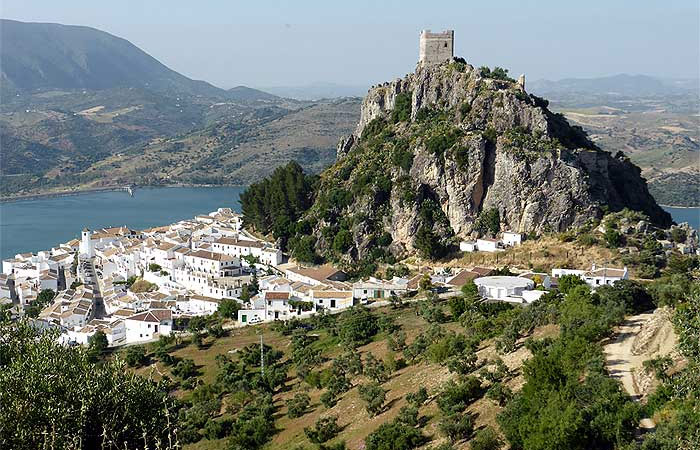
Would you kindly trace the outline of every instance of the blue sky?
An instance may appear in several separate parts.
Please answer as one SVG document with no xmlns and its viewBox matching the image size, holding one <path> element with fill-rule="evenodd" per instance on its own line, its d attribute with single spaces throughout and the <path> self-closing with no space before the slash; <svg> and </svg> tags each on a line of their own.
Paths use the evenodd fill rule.
<svg viewBox="0 0 700 450">
<path fill-rule="evenodd" d="M 603 76 L 621 73 L 645 74 L 667 77 L 697 77 L 700 64 L 700 8 L 698 0 L 590 0 L 581 2 L 544 0 L 536 1 L 388 1 L 350 0 L 345 2 L 300 0 L 166 1 L 3 0 L 0 16 L 10 19 L 92 26 L 129 40 L 170 67 L 192 78 L 202 79 L 225 88 L 242 84 L 256 87 L 305 85 L 316 81 L 350 85 L 367 85 L 399 77 L 413 70 L 418 57 L 418 34 L 421 29 L 429 28 L 435 31 L 450 28 L 455 30 L 455 53 L 475 65 L 499 65 L 510 69 L 513 74 L 525 73 L 529 79 Z"/>
</svg>

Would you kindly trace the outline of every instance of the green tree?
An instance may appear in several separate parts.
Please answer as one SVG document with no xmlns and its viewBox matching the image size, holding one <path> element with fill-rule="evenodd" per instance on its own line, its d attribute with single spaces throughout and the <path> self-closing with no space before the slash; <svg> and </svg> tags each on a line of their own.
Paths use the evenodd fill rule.
<svg viewBox="0 0 700 450">
<path fill-rule="evenodd" d="M 99 364 L 92 363 L 86 348 L 63 346 L 57 342 L 58 334 L 53 332 L 40 332 L 26 321 L 0 324 L 0 389 L 0 441 L 3 448 L 20 450 L 42 448 L 75 448 L 77 442 L 81 448 L 117 448 L 111 444 L 119 441 L 120 448 L 156 448 L 159 443 L 175 442 L 175 400 L 169 396 L 167 386 L 134 374 L 117 359 L 109 360 Z"/>
<path fill-rule="evenodd" d="M 490 209 L 486 209 L 481 211 L 475 222 L 475 229 L 483 234 L 488 234 L 494 237 L 500 232 L 500 214 L 498 208 L 492 208 Z"/>
<path fill-rule="evenodd" d="M 304 433 L 311 442 L 317 444 L 322 444 L 334 438 L 341 430 L 337 422 L 337 417 L 333 416 L 317 419 L 314 428 L 304 428 Z"/>
<path fill-rule="evenodd" d="M 234 299 L 226 298 L 221 300 L 218 307 L 218 311 L 221 316 L 226 318 L 230 318 L 235 320 L 237 317 L 237 313 L 241 308 L 241 304 Z"/>
<path fill-rule="evenodd" d="M 335 236 L 333 240 L 333 250 L 339 254 L 343 254 L 349 250 L 353 246 L 353 242 L 352 235 L 349 230 L 341 229 Z"/>
<path fill-rule="evenodd" d="M 108 342 L 107 338 L 105 334 L 102 330 L 97 330 L 94 335 L 89 338 L 88 343 L 88 353 L 93 359 L 97 359 L 102 356 L 102 355 L 108 346 Z"/>
<path fill-rule="evenodd" d="M 305 414 L 310 404 L 310 398 L 307 393 L 297 393 L 293 398 L 286 400 L 286 405 L 288 409 L 288 416 L 291 418 L 296 418 L 300 417 Z"/>
<path fill-rule="evenodd" d="M 466 413 L 452 413 L 442 418 L 439 423 L 438 427 L 443 435 L 453 442 L 460 440 L 469 438 L 472 434 L 474 430 L 474 418 L 472 414 Z"/>
<path fill-rule="evenodd" d="M 368 413 L 372 416 L 379 414 L 383 410 L 386 397 L 386 391 L 376 382 L 370 383 L 358 386 L 358 392 L 361 398 L 365 403 L 365 407 Z"/>
<path fill-rule="evenodd" d="M 488 426 L 477 431 L 470 443 L 470 450 L 500 450 L 503 446 L 503 441 L 491 427 Z"/>
<path fill-rule="evenodd" d="M 352 348 L 365 344 L 379 331 L 377 320 L 375 315 L 371 313 L 368 309 L 361 306 L 357 306 L 343 312 L 338 320 L 338 335 L 342 342 Z"/>
<path fill-rule="evenodd" d="M 138 345 L 128 346 L 125 352 L 124 357 L 126 364 L 131 367 L 137 367 L 147 364 L 148 360 L 146 353 L 145 347 Z"/>
<path fill-rule="evenodd" d="M 384 423 L 371 433 L 365 439 L 365 450 L 409 450 L 417 448 L 426 442 L 426 437 L 416 428 L 397 422 L 392 422 L 388 423 Z"/>
</svg>

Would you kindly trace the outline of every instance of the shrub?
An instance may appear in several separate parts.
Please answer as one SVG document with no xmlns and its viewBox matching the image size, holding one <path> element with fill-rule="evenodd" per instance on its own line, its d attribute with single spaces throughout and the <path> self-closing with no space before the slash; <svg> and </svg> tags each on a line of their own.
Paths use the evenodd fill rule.
<svg viewBox="0 0 700 450">
<path fill-rule="evenodd" d="M 409 404 L 417 408 L 421 406 L 427 401 L 428 397 L 427 389 L 422 386 L 415 392 L 409 393 L 406 395 L 406 399 Z"/>
<path fill-rule="evenodd" d="M 368 413 L 372 416 L 379 414 L 383 410 L 386 397 L 386 391 L 376 382 L 358 386 L 358 392 L 361 398 L 365 403 L 365 407 Z"/>
<path fill-rule="evenodd" d="M 349 310 L 342 313 L 338 321 L 338 335 L 342 342 L 352 348 L 365 344 L 379 331 L 376 316 L 367 309 L 361 306 L 354 307 Z"/>
<path fill-rule="evenodd" d="M 340 432 L 340 428 L 337 423 L 337 419 L 334 415 L 329 417 L 321 418 L 317 420 L 313 428 L 304 428 L 304 432 L 308 439 L 313 443 L 320 444 L 334 438 Z"/>
<path fill-rule="evenodd" d="M 329 409 L 336 405 L 338 400 L 336 395 L 332 392 L 330 390 L 326 390 L 321 394 L 320 399 L 321 403 L 323 404 L 325 408 Z"/>
<path fill-rule="evenodd" d="M 426 437 L 416 428 L 397 422 L 391 422 L 382 424 L 365 438 L 365 450 L 409 450 L 414 449 L 425 443 Z"/>
<path fill-rule="evenodd" d="M 399 411 L 398 415 L 395 420 L 400 423 L 410 426 L 416 426 L 419 422 L 418 418 L 419 414 L 418 408 L 410 405 L 402 407 Z"/>
<path fill-rule="evenodd" d="M 288 416 L 291 418 L 296 418 L 300 417 L 305 413 L 308 408 L 310 404 L 310 397 L 305 393 L 297 393 L 294 397 L 286 401 L 286 405 L 288 409 Z"/>
<path fill-rule="evenodd" d="M 395 123 L 409 120 L 411 115 L 412 107 L 412 92 L 402 92 L 396 95 L 394 109 L 392 112 L 392 121 Z"/>
<path fill-rule="evenodd" d="M 127 347 L 124 357 L 126 362 L 128 366 L 133 367 L 138 367 L 144 365 L 148 362 L 148 358 L 146 356 L 146 351 L 144 346 L 137 345 Z"/>
<path fill-rule="evenodd" d="M 471 436 L 474 430 L 474 416 L 468 413 L 453 413 L 442 418 L 439 423 L 438 427 L 443 435 L 444 435 L 452 442 L 464 439 L 466 439 Z"/>
<path fill-rule="evenodd" d="M 457 381 L 451 380 L 444 385 L 442 390 L 437 399 L 437 403 L 440 410 L 445 414 L 450 414 L 463 411 L 471 403 L 475 400 L 481 397 L 482 393 L 481 383 L 479 379 L 473 376 L 469 376 L 461 380 Z"/>
<path fill-rule="evenodd" d="M 499 382 L 492 385 L 488 390 L 486 394 L 487 398 L 488 398 L 496 402 L 499 406 L 503 406 L 513 397 L 513 393 L 511 389 Z"/>
<path fill-rule="evenodd" d="M 496 432 L 492 428 L 488 426 L 477 431 L 474 437 L 471 441 L 470 446 L 470 450 L 500 450 L 503 446 L 503 442 Z"/>
</svg>

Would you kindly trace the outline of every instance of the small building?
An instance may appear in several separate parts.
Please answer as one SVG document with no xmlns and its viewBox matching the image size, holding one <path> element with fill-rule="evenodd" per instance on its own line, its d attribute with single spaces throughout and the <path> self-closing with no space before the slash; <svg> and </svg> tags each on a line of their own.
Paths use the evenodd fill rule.
<svg viewBox="0 0 700 450">
<path fill-rule="evenodd" d="M 476 240 L 476 246 L 478 251 L 489 252 L 497 252 L 503 250 L 503 243 L 496 239 L 486 238 L 482 238 Z"/>
<path fill-rule="evenodd" d="M 514 232 L 507 231 L 502 234 L 502 241 L 505 246 L 516 246 L 522 244 L 522 234 Z"/>
<path fill-rule="evenodd" d="M 322 290 L 312 289 L 310 292 L 314 306 L 317 310 L 326 309 L 336 310 L 349 308 L 354 305 L 353 292 L 348 290 Z"/>
<path fill-rule="evenodd" d="M 352 288 L 352 294 L 354 298 L 366 300 L 369 299 L 382 299 L 391 297 L 393 294 L 398 296 L 405 295 L 408 291 L 408 279 L 395 277 L 391 280 L 382 280 L 370 276 L 367 280 L 363 280 L 353 283 Z"/>
<path fill-rule="evenodd" d="M 593 288 L 604 285 L 611 285 L 620 280 L 629 279 L 629 274 L 626 266 L 622 269 L 612 268 L 597 268 L 595 264 L 593 264 L 591 270 L 583 273 L 581 277 L 587 284 Z"/>
<path fill-rule="evenodd" d="M 474 281 L 478 288 L 480 295 L 488 299 L 506 301 L 516 303 L 526 303 L 523 293 L 525 291 L 533 290 L 535 286 L 534 282 L 527 278 L 511 276 L 489 276 L 477 278 Z"/>
<path fill-rule="evenodd" d="M 461 241 L 460 244 L 460 251 L 467 252 L 473 252 L 477 251 L 477 245 L 475 241 Z"/>
<path fill-rule="evenodd" d="M 153 309 L 127 317 L 124 321 L 125 327 L 126 343 L 145 341 L 158 338 L 161 335 L 171 335 L 173 324 L 171 309 Z"/>
<path fill-rule="evenodd" d="M 299 281 L 313 286 L 321 284 L 327 280 L 336 281 L 344 281 L 346 278 L 346 274 L 340 270 L 328 264 L 313 268 L 304 268 L 302 267 L 286 269 L 285 274 L 286 278 L 291 281 Z"/>
<path fill-rule="evenodd" d="M 244 325 L 253 324 L 265 321 L 267 317 L 267 311 L 265 299 L 259 296 L 255 296 L 251 301 L 244 309 L 240 309 L 237 313 L 237 318 L 238 322 Z"/>
</svg>

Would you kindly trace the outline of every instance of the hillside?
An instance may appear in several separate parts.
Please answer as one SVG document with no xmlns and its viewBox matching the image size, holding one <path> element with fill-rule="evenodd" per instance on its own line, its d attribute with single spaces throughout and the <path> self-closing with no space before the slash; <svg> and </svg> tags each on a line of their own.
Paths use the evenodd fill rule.
<svg viewBox="0 0 700 450">
<path fill-rule="evenodd" d="M 444 256 L 459 240 L 494 234 L 503 230 L 539 234 L 582 226 L 592 218 L 600 218 L 605 211 L 627 208 L 644 212 L 658 225 L 668 225 L 671 217 L 661 209 L 650 195 L 638 168 L 622 155 L 613 156 L 597 147 L 580 128 L 570 126 L 563 116 L 549 111 L 546 100 L 530 95 L 501 69 L 491 71 L 474 68 L 462 61 L 456 60 L 439 66 L 418 68 L 404 78 L 374 87 L 363 101 L 361 117 L 355 133 L 340 142 L 338 162 L 322 174 L 316 201 L 304 218 L 313 231 L 311 240 L 317 253 L 333 260 L 357 261 L 396 257 L 414 252 L 433 259 Z M 310 240 L 300 238 L 292 244 L 308 246 Z"/>
<path fill-rule="evenodd" d="M 700 206 L 700 169 L 697 164 L 700 153 L 700 118 L 697 114 L 698 109 L 697 80 L 670 80 L 644 76 L 620 75 L 609 77 L 590 79 L 569 79 L 557 81 L 540 80 L 528 84 L 528 90 L 538 95 L 546 96 L 550 101 L 550 108 L 565 115 L 571 123 L 582 126 L 598 146 L 614 154 L 620 150 L 642 169 L 642 175 L 648 182 L 650 192 L 659 203 L 667 205 L 688 206 Z"/>
<path fill-rule="evenodd" d="M 0 136 L 3 146 L 0 156 L 0 195 L 5 198 L 69 190 L 130 184 L 213 183 L 245 184 L 269 174 L 275 166 L 297 158 L 308 170 L 319 171 L 334 162 L 337 137 L 350 132 L 359 111 L 359 102 L 349 99 L 345 101 L 305 102 L 287 99 L 241 85 L 226 91 L 176 73 L 127 41 L 92 28 L 49 24 L 25 23 L 7 20 L 1 23 L 2 37 L 3 101 L 0 107 Z"/>
<path fill-rule="evenodd" d="M 0 52 L 3 86 L 20 90 L 51 89 L 106 89 L 122 87 L 140 87 L 155 90 L 217 96 L 226 92 L 205 82 L 192 80 L 170 69 L 128 41 L 110 34 L 90 27 L 45 23 L 28 23 L 3 19 L 0 23 L 0 39 L 3 43 Z"/>
</svg>

